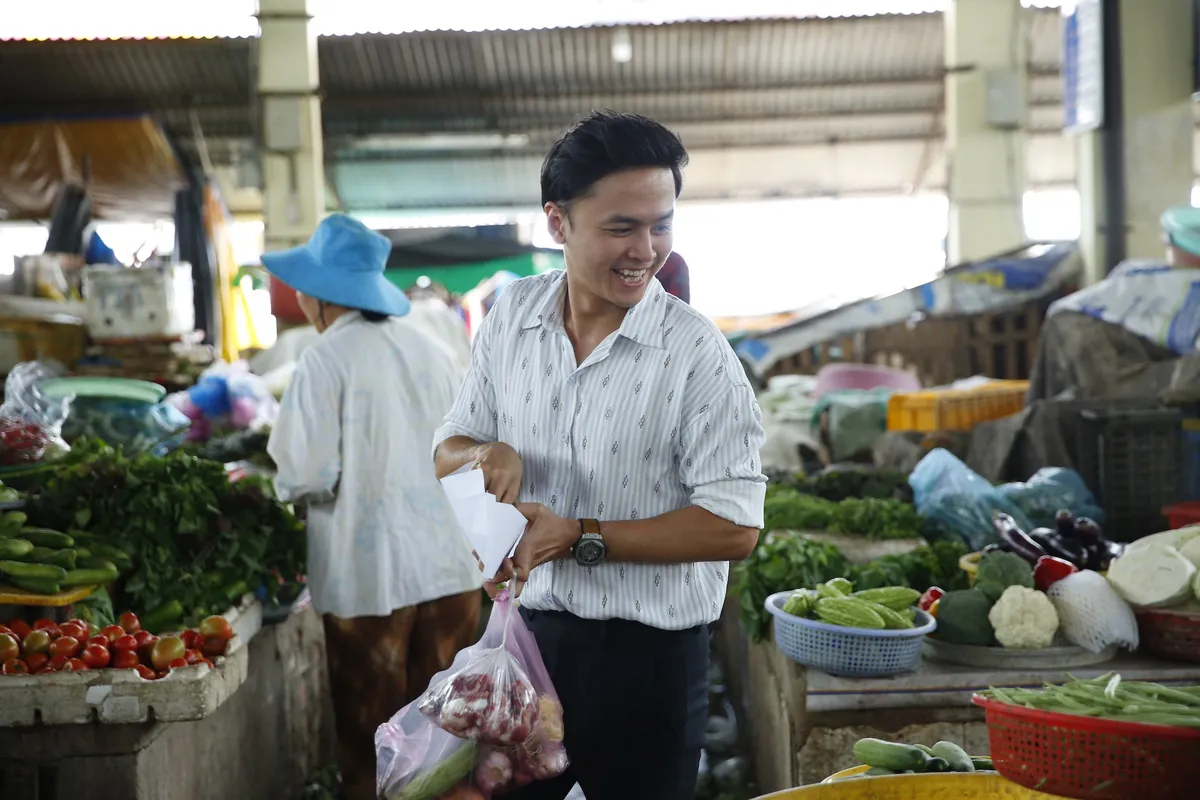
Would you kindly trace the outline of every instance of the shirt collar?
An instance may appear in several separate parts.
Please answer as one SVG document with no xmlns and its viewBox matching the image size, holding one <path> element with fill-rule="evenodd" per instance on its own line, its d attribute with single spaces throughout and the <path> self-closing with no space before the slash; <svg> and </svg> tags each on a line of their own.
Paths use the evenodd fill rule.
<svg viewBox="0 0 1200 800">
<path fill-rule="evenodd" d="M 627 313 L 618 330 L 619 335 L 643 345 L 664 349 L 664 329 L 669 296 L 657 278 L 652 278 L 642 300 Z M 567 286 L 566 273 L 564 269 L 540 298 L 523 297 L 517 301 L 521 309 L 518 318 L 518 326 L 521 331 L 542 326 L 550 329 L 565 331 L 562 320 L 562 312 Z"/>
</svg>

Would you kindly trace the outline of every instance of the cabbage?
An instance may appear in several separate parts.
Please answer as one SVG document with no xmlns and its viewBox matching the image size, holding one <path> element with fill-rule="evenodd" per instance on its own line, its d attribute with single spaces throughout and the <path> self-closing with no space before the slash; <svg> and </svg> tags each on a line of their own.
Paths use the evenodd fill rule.
<svg viewBox="0 0 1200 800">
<path fill-rule="evenodd" d="M 1107 575 L 1109 582 L 1122 598 L 1135 607 L 1162 608 L 1180 605 L 1193 597 L 1192 583 L 1197 573 L 1197 567 L 1171 545 L 1143 546 L 1128 550 L 1123 556 L 1112 563 Z"/>
</svg>

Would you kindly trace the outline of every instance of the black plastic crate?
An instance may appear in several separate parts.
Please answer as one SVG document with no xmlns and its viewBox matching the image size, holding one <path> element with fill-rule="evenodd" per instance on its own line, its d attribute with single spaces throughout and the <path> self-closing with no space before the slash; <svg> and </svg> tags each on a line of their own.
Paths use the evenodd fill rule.
<svg viewBox="0 0 1200 800">
<path fill-rule="evenodd" d="M 1183 425 L 1184 414 L 1178 409 L 1164 407 L 1152 401 L 1123 401 L 1119 402 L 1068 403 L 1064 417 L 1068 445 L 1073 447 L 1075 466 L 1105 511 L 1105 532 L 1111 539 L 1129 541 L 1169 528 L 1160 510 L 1185 498 L 1185 465 Z"/>
</svg>

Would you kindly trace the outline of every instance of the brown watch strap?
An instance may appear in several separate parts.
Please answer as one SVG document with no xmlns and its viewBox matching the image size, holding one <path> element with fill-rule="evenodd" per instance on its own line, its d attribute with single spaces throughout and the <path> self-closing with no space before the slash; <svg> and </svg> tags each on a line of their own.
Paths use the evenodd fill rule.
<svg viewBox="0 0 1200 800">
<path fill-rule="evenodd" d="M 597 519 L 580 519 L 581 530 L 583 534 L 590 534 L 601 535 L 600 525 Z"/>
</svg>

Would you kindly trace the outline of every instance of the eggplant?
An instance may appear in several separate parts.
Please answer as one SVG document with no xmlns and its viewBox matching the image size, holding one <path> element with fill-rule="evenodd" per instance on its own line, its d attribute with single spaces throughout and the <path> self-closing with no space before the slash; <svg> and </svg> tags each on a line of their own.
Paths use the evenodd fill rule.
<svg viewBox="0 0 1200 800">
<path fill-rule="evenodd" d="M 1006 543 L 1013 552 L 1032 564 L 1047 553 L 1040 545 L 1021 529 L 1010 515 L 998 511 L 993 518 L 993 526 L 1001 542 Z"/>
<path fill-rule="evenodd" d="M 1068 509 L 1061 509 L 1056 513 L 1055 524 L 1057 533 L 1064 538 L 1073 539 L 1077 535 L 1076 524 L 1077 524 L 1073 514 Z"/>
<path fill-rule="evenodd" d="M 1095 571 L 1102 571 L 1106 569 L 1108 564 L 1111 560 L 1105 549 L 1101 547 L 1098 543 L 1088 542 L 1083 545 L 1087 554 L 1086 562 L 1084 568 Z"/>
<path fill-rule="evenodd" d="M 1098 542 L 1104 538 L 1102 530 L 1096 522 L 1086 517 L 1080 517 L 1075 522 L 1075 528 L 1078 536 L 1086 541 L 1091 541 Z"/>
<path fill-rule="evenodd" d="M 1068 561 L 1078 567 L 1084 568 L 1088 560 L 1088 551 L 1082 542 L 1061 535 L 1057 532 L 1046 528 L 1038 528 L 1029 532 L 1028 536 L 1035 542 L 1049 555 Z"/>
<path fill-rule="evenodd" d="M 1111 562 L 1123 556 L 1127 548 L 1127 544 L 1106 540 L 1102 540 L 1098 550 L 1098 558 L 1099 566 L 1096 568 L 1101 571 L 1107 570 L 1110 566 Z"/>
</svg>

